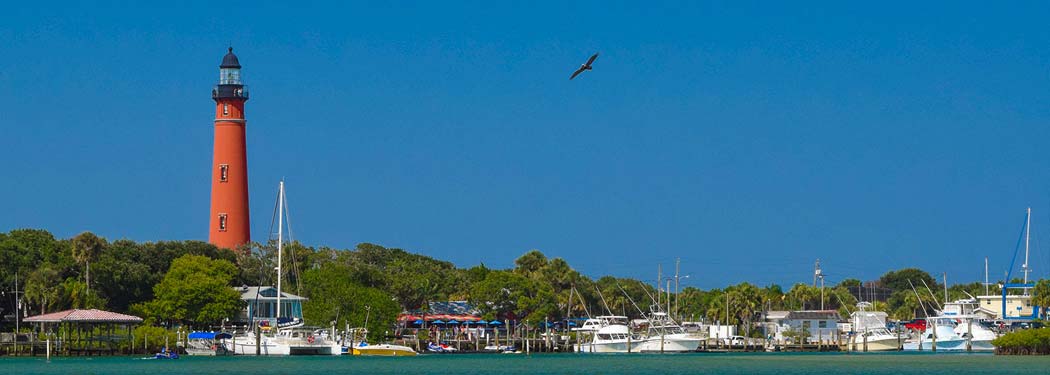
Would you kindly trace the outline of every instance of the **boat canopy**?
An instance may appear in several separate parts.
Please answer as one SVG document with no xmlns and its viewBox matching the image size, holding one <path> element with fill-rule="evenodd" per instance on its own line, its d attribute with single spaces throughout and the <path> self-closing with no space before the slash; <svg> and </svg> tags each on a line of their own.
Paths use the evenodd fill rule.
<svg viewBox="0 0 1050 375">
<path fill-rule="evenodd" d="M 191 332 L 188 337 L 188 339 L 209 339 L 213 340 L 218 339 L 229 339 L 233 337 L 230 334 L 222 332 Z"/>
</svg>

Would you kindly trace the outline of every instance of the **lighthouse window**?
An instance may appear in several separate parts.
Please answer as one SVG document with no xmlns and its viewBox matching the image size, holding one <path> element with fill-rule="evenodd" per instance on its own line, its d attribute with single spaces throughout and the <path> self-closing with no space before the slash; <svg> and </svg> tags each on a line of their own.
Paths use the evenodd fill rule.
<svg viewBox="0 0 1050 375">
<path fill-rule="evenodd" d="M 219 231 L 226 231 L 227 229 L 227 214 L 223 213 L 219 215 Z"/>
<path fill-rule="evenodd" d="M 228 104 L 224 103 L 223 106 L 223 115 L 229 115 L 229 109 Z"/>
<path fill-rule="evenodd" d="M 220 167 L 220 182 L 227 182 L 228 180 L 228 171 L 229 167 L 228 164 L 221 164 Z"/>
</svg>

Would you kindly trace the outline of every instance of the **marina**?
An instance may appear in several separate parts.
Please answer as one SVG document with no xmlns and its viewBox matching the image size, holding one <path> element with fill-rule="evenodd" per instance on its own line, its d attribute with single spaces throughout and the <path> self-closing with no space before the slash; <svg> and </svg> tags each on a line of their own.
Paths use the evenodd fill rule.
<svg viewBox="0 0 1050 375">
<path fill-rule="evenodd" d="M 0 78 L 5 207 L 0 219 L 0 374 L 491 374 L 1028 375 L 1050 370 L 1050 171 L 1040 143 L 1050 138 L 1049 32 L 1043 26 L 1050 3 L 962 3 L 875 7 L 855 3 L 687 2 L 374 3 L 320 0 L 287 8 L 244 3 L 19 4 L 0 28 L 0 44 L 10 50 Z"/>
<path fill-rule="evenodd" d="M 185 357 L 176 361 L 143 360 L 131 357 L 71 358 L 54 359 L 49 363 L 39 358 L 12 358 L 0 360 L 0 372 L 33 375 L 84 373 L 131 375 L 147 372 L 162 372 L 166 374 L 281 374 L 307 371 L 313 373 L 422 374 L 444 373 L 451 374 L 620 374 L 643 375 L 674 374 L 757 374 L 761 375 L 804 374 L 910 374 L 933 375 L 1032 374 L 1035 369 L 1050 367 L 1050 357 L 1004 357 L 985 354 L 869 354 L 819 353 L 773 354 L 754 353 L 750 354 L 694 354 L 621 356 L 606 355 L 555 354 L 502 356 L 480 355 L 422 355 L 414 357 L 357 357 L 349 358 L 318 356 L 310 357 L 221 357 L 217 358 Z"/>
</svg>

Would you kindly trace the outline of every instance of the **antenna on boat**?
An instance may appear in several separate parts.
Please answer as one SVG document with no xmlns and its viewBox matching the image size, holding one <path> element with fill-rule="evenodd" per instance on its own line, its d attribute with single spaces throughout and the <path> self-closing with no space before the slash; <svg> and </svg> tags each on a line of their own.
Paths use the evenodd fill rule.
<svg viewBox="0 0 1050 375">
<path fill-rule="evenodd" d="M 932 291 L 926 282 L 922 279 L 920 279 L 929 293 L 933 299 L 933 305 L 930 307 L 934 307 L 939 304 L 940 304 L 936 297 L 936 296 Z M 943 309 L 943 306 L 940 307 Z"/>
<path fill-rule="evenodd" d="M 944 285 L 944 304 L 947 304 L 949 299 L 948 292 L 948 288 L 946 276 L 946 272 L 942 272 L 943 281 Z"/>
<path fill-rule="evenodd" d="M 1026 211 L 1025 241 L 1025 261 L 1022 267 L 1024 275 L 1024 284 L 1028 284 L 1028 278 L 1030 270 L 1029 265 L 1029 252 L 1030 234 L 1030 230 L 1031 208 L 1029 207 Z M 1025 295 L 1029 294 L 1028 293 L 1028 289 L 1024 288 Z"/>
<path fill-rule="evenodd" d="M 985 295 L 989 295 L 989 286 L 988 261 L 988 257 L 985 257 L 985 278 L 984 283 L 985 291 Z"/>
<path fill-rule="evenodd" d="M 629 301 L 649 324 L 650 327 L 654 327 L 653 321 L 649 317 L 645 312 L 640 309 L 640 308 L 631 297 L 617 281 L 617 286 Z M 648 291 L 645 292 L 648 294 Z M 643 284 L 644 287 L 644 283 Z"/>
<path fill-rule="evenodd" d="M 611 311 L 611 307 L 608 304 L 603 295 L 603 294 L 597 284 L 594 284 L 595 288 L 598 294 L 601 299 L 604 306 L 606 310 L 610 316 L 615 314 Z"/>
<path fill-rule="evenodd" d="M 910 279 L 908 280 L 909 284 L 913 290 L 913 291 L 916 296 L 921 308 L 923 309 L 924 315 L 924 316 L 928 318 L 929 316 L 928 311 L 927 313 L 926 307 L 918 293 L 914 285 Z"/>
</svg>

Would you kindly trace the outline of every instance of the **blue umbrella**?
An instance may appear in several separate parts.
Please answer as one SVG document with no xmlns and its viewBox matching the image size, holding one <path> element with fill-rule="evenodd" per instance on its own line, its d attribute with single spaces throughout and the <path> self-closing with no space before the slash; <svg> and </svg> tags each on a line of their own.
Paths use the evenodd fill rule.
<svg viewBox="0 0 1050 375">
<path fill-rule="evenodd" d="M 451 324 L 456 325 L 460 324 L 457 320 L 453 319 L 452 319 L 448 321 L 447 324 Z"/>
<path fill-rule="evenodd" d="M 445 322 L 439 319 L 439 320 L 432 321 L 432 324 L 445 324 Z"/>
<path fill-rule="evenodd" d="M 414 324 L 418 325 L 422 325 L 424 322 L 423 320 L 419 319 L 418 319 L 414 321 Z"/>
<path fill-rule="evenodd" d="M 484 320 L 480 320 L 476 322 L 474 323 L 476 324 L 481 325 L 485 325 L 489 323 Z"/>
<path fill-rule="evenodd" d="M 494 325 L 500 325 L 504 324 L 502 322 L 497 320 L 494 320 L 490 322 L 487 324 Z"/>
</svg>

